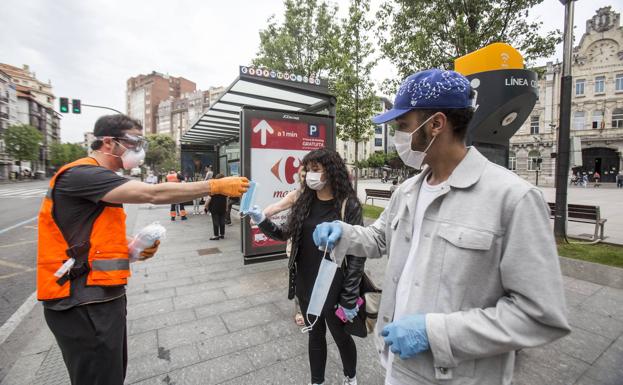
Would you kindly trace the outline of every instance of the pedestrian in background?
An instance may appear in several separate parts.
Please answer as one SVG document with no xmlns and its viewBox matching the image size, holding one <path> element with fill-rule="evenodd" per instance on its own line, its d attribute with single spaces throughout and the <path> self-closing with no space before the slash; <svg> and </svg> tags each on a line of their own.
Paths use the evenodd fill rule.
<svg viewBox="0 0 623 385">
<path fill-rule="evenodd" d="M 594 183 L 594 188 L 600 187 L 600 180 L 601 176 L 600 176 L 599 172 L 595 171 L 593 175 Z"/>
<path fill-rule="evenodd" d="M 138 166 L 145 156 L 147 140 L 143 137 L 141 123 L 121 114 L 104 116 L 98 119 L 93 130 L 96 139 L 91 145 L 92 155 L 61 167 L 49 182 L 49 193 L 44 197 L 39 213 L 38 230 L 37 279 L 37 297 L 43 304 L 45 319 L 59 346 L 72 384 L 122 385 L 125 379 L 128 354 L 127 350 L 126 303 L 125 286 L 130 276 L 129 252 L 123 203 L 148 203 L 163 204 L 177 202 L 212 193 L 239 196 L 249 187 L 246 178 L 227 178 L 213 181 L 182 184 L 175 183 L 149 184 L 119 176 L 114 172 L 119 169 L 129 170 Z M 157 242 L 140 253 L 141 260 L 153 257 L 159 247 Z"/>
<path fill-rule="evenodd" d="M 225 229 L 225 215 L 227 207 L 227 197 L 223 195 L 219 194 L 209 195 L 206 205 L 208 211 L 210 212 L 212 219 L 214 236 L 209 239 L 214 240 L 224 239 Z M 218 174 L 213 178 L 216 180 L 224 178 L 224 174 Z"/>
<path fill-rule="evenodd" d="M 620 170 L 616 176 L 617 189 L 618 188 L 623 188 L 623 174 Z"/>
<path fill-rule="evenodd" d="M 181 216 L 181 220 L 187 220 L 186 212 L 183 201 L 177 204 L 171 204 L 170 213 L 171 221 L 175 221 L 178 214 Z M 168 183 L 181 183 L 183 179 L 180 173 L 179 173 L 174 170 L 170 170 L 169 174 L 166 177 Z"/>
<path fill-rule="evenodd" d="M 281 226 L 268 219 L 261 209 L 256 206 L 248 213 L 264 234 L 274 239 L 285 241 L 291 238 L 292 244 L 289 262 L 289 299 L 298 298 L 303 314 L 307 312 L 321 263 L 326 253 L 315 246 L 312 235 L 316 226 L 322 222 L 340 219 L 352 224 L 363 224 L 362 208 L 352 185 L 348 180 L 348 172 L 343 160 L 337 152 L 325 148 L 309 152 L 301 161 L 305 171 L 305 188 L 293 204 L 285 225 Z M 326 330 L 328 328 L 339 350 L 343 368 L 344 379 L 343 384 L 356 385 L 357 350 L 353 338 L 344 331 L 344 324 L 335 313 L 335 308 L 339 307 L 351 322 L 358 312 L 356 301 L 360 295 L 359 288 L 364 268 L 365 258 L 350 256 L 335 261 L 339 267 L 332 282 L 323 282 L 330 289 L 320 316 L 314 320 L 313 326 L 308 333 L 308 350 L 312 384 L 324 384 L 327 353 Z M 306 319 L 306 326 L 310 326 L 310 319 Z M 342 264 L 345 258 L 348 263 Z"/>
<path fill-rule="evenodd" d="M 473 93 L 469 80 L 457 72 L 432 69 L 413 74 L 404 80 L 398 92 L 392 109 L 374 118 L 374 125 L 396 120 L 395 143 L 399 156 L 408 167 L 424 170 L 417 176 L 406 181 L 394 192 L 388 206 L 372 225 L 364 227 L 338 221 L 320 224 L 313 237 L 317 246 L 334 245 L 334 257 L 346 254 L 379 258 L 388 253 L 388 259 L 375 333 L 376 346 L 386 373 L 385 385 L 438 384 L 488 385 L 511 385 L 513 376 L 516 351 L 523 348 L 540 346 L 565 336 L 570 332 L 566 311 L 563 283 L 556 246 L 549 220 L 549 209 L 541 191 L 512 172 L 489 161 L 474 147 L 465 147 L 466 132 L 473 115 Z"/>
</svg>

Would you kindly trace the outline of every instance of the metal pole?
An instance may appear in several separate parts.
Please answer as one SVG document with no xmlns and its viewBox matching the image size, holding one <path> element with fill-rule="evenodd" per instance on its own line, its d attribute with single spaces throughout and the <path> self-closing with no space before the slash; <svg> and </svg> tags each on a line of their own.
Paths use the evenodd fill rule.
<svg viewBox="0 0 623 385">
<path fill-rule="evenodd" d="M 554 222 L 554 234 L 558 240 L 566 239 L 567 211 L 567 184 L 569 168 L 570 129 L 572 79 L 571 67 L 572 61 L 573 29 L 574 7 L 574 0 L 560 0 L 565 6 L 564 44 L 563 51 L 563 66 L 561 86 L 560 116 L 559 120 L 558 141 L 558 149 L 556 167 L 556 210 Z"/>
<path fill-rule="evenodd" d="M 96 105 L 94 105 L 82 103 L 81 106 L 83 106 L 97 108 L 110 110 L 120 114 L 124 114 L 123 113 L 115 109 L 108 107 Z"/>
</svg>

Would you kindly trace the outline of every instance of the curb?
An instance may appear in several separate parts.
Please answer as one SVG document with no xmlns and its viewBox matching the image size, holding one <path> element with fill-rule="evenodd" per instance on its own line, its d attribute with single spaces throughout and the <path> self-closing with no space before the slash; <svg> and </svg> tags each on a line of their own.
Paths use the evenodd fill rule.
<svg viewBox="0 0 623 385">
<path fill-rule="evenodd" d="M 559 257 L 562 274 L 570 277 L 618 289 L 623 289 L 623 269 L 618 267 L 602 265 L 596 263 L 578 260 L 561 256 Z"/>
</svg>

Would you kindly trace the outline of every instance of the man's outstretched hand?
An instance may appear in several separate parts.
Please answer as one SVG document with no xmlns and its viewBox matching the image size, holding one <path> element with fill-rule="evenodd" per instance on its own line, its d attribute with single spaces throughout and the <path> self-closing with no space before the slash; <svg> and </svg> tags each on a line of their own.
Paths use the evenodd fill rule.
<svg viewBox="0 0 623 385">
<path fill-rule="evenodd" d="M 239 197 L 248 190 L 249 184 L 249 180 L 245 177 L 224 177 L 226 178 L 215 179 L 211 179 L 207 182 L 210 184 L 210 195 L 223 195 L 231 197 Z"/>
</svg>

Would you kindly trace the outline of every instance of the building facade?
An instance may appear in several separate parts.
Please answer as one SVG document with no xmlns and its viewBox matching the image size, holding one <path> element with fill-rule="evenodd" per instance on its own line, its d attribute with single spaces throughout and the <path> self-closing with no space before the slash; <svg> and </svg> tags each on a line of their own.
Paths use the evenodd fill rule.
<svg viewBox="0 0 623 385">
<path fill-rule="evenodd" d="M 8 74 L 0 70 L 0 180 L 4 180 L 8 178 L 13 160 L 8 156 L 2 135 L 5 129 L 18 122 L 17 117 L 17 93 L 15 85 Z"/>
<path fill-rule="evenodd" d="M 29 66 L 24 64 L 22 68 L 0 63 L 0 72 L 5 74 L 9 81 L 7 86 L 8 108 L 9 113 L 8 124 L 26 124 L 37 128 L 43 137 L 38 161 L 31 164 L 31 172 L 42 171 L 49 175 L 52 171 L 49 160 L 51 143 L 60 142 L 60 121 L 61 115 L 54 110 L 55 97 L 52 91 L 52 86 L 50 80 L 46 83 L 38 80 L 35 73 L 30 71 Z M 14 165 L 16 160 L 11 159 L 10 163 Z"/>
<path fill-rule="evenodd" d="M 142 123 L 146 133 L 154 133 L 158 132 L 158 107 L 161 102 L 171 97 L 176 98 L 180 98 L 183 94 L 195 91 L 197 87 L 195 83 L 182 77 L 174 77 L 156 72 L 155 71 L 147 75 L 138 75 L 127 80 L 126 97 L 126 110 L 128 115 Z"/>
<path fill-rule="evenodd" d="M 616 174 L 623 169 L 623 30 L 620 23 L 620 15 L 609 6 L 597 10 L 595 15 L 586 22 L 586 31 L 580 39 L 578 46 L 574 47 L 572 70 L 573 82 L 571 116 L 571 136 L 579 139 L 582 156 L 572 166 L 574 173 L 586 174 L 590 178 L 596 172 L 600 173 L 602 182 L 614 182 Z M 538 174 L 539 184 L 554 185 L 557 145 L 557 128 L 559 124 L 561 68 L 560 64 L 548 63 L 543 69 L 543 74 L 539 79 L 539 98 L 530 117 L 512 138 L 509 156 L 509 168 L 534 184 Z"/>
<path fill-rule="evenodd" d="M 194 122 L 198 120 L 201 116 L 218 97 L 225 91 L 225 87 L 211 87 L 206 91 L 198 90 L 182 94 L 180 98 L 171 97 L 160 102 L 157 111 L 157 133 L 170 135 L 179 146 L 181 137 L 190 127 Z"/>
</svg>

